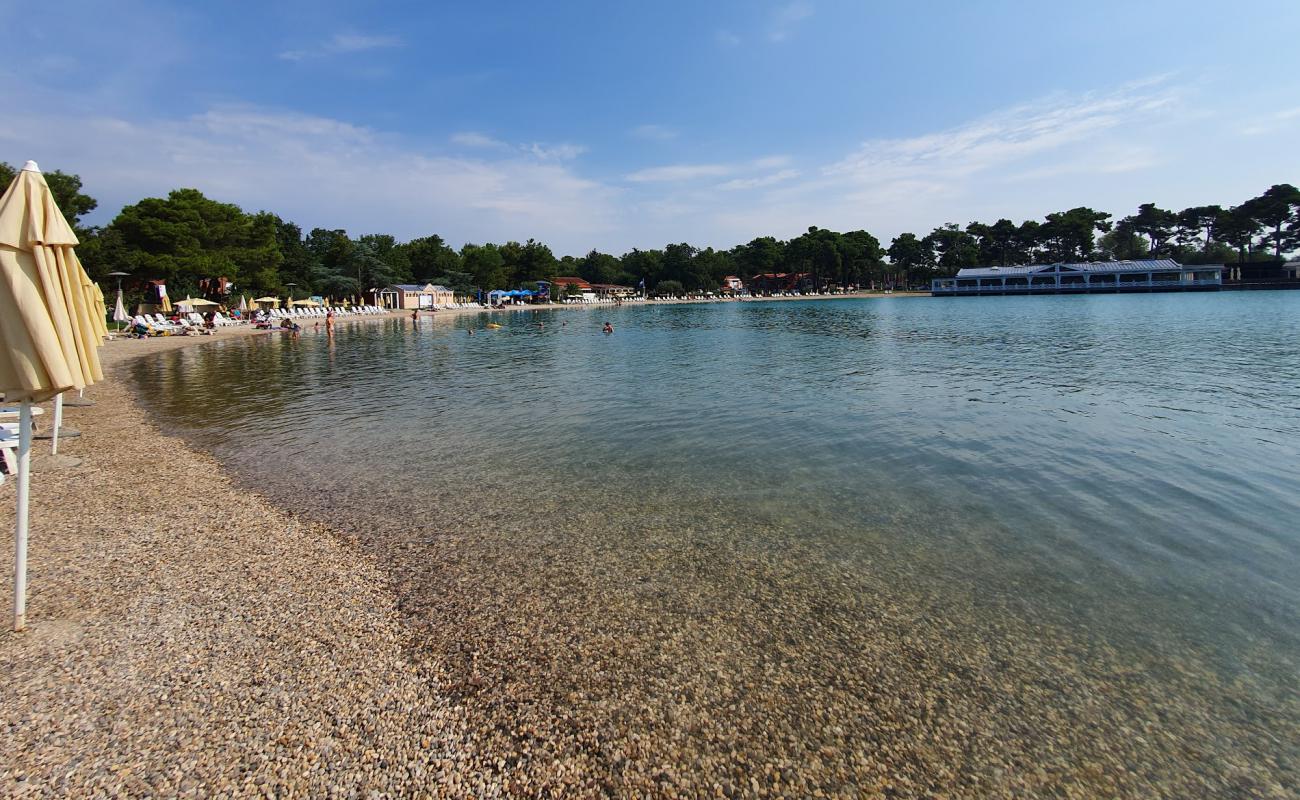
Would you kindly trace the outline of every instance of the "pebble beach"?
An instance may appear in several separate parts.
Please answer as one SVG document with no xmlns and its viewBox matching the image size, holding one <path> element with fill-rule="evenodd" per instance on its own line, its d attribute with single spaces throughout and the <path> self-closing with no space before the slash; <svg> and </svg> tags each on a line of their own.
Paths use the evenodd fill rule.
<svg viewBox="0 0 1300 800">
<path fill-rule="evenodd" d="M 336 532 L 288 516 L 255 495 L 235 488 L 212 460 L 157 432 L 114 374 L 123 362 L 146 353 L 200 343 L 209 337 L 110 342 L 102 351 L 108 380 L 86 391 L 94 406 L 66 409 L 66 424 L 83 432 L 61 442 L 60 454 L 82 459 L 80 467 L 40 471 L 48 441 L 36 446 L 29 570 L 29 624 L 26 633 L 0 635 L 0 670 L 5 676 L 4 702 L 0 706 L 0 795 L 29 797 L 253 796 L 298 797 L 415 796 L 497 796 L 495 786 L 475 785 L 461 709 L 445 700 L 434 680 L 409 655 L 411 642 L 383 573 Z M 13 480 L 0 487 L 0 528 L 13 528 Z M 12 576 L 12 549 L 5 547 L 0 569 Z"/>
</svg>

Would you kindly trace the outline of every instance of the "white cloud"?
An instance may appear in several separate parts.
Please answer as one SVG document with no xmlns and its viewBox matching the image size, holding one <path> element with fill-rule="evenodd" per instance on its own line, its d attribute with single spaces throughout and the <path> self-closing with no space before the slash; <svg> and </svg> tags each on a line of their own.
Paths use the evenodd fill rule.
<svg viewBox="0 0 1300 800">
<path fill-rule="evenodd" d="M 663 141 L 674 139 L 678 137 L 679 133 L 675 130 L 666 126 L 655 124 L 644 124 L 631 129 L 630 133 L 633 137 L 641 139 Z"/>
<path fill-rule="evenodd" d="M 617 226 L 617 190 L 580 176 L 556 159 L 577 151 L 574 146 L 491 152 L 491 159 L 445 156 L 392 134 L 323 117 L 247 106 L 221 106 L 184 118 L 129 119 L 104 116 L 87 118 L 74 109 L 42 109 L 34 97 L 22 114 L 8 114 L 0 133 L 0 149 L 38 156 L 51 166 L 79 174 L 102 206 L 94 222 L 107 223 L 122 205 L 187 186 L 249 210 L 268 209 L 305 227 L 346 227 L 351 233 L 388 232 L 404 239 L 436 232 L 453 241 L 540 238 L 563 252 L 584 252 Z"/>
<path fill-rule="evenodd" d="M 1121 214 L 1152 200 L 1171 206 L 1224 201 L 1221 195 L 1185 194 L 1207 184 L 1211 177 L 1189 166 L 1199 162 L 1183 131 L 1189 104 L 1182 101 L 1183 91 L 1163 79 L 1125 85 L 1112 91 L 1053 96 L 1014 106 L 944 129 L 911 136 L 867 139 L 842 156 L 813 169 L 795 170 L 788 156 L 775 155 L 744 162 L 658 168 L 633 175 L 663 179 L 637 208 L 651 242 L 684 240 L 723 247 L 761 235 L 794 236 L 811 225 L 847 230 L 866 228 L 886 242 L 904 229 L 923 233 L 943 222 L 1007 217 L 1025 219 L 1082 204 Z M 1198 124 L 1198 137 L 1210 137 L 1215 128 L 1207 121 Z M 1233 182 L 1254 186 L 1244 175 Z M 708 176 L 726 180 L 704 182 Z"/>
<path fill-rule="evenodd" d="M 541 161 L 565 161 L 572 160 L 588 150 L 586 146 L 572 143 L 545 144 L 536 142 L 517 145 L 513 145 L 478 132 L 467 131 L 455 133 L 448 140 L 455 145 L 481 150 L 509 151 L 530 156 Z"/>
<path fill-rule="evenodd" d="M 788 164 L 790 160 L 786 155 L 774 155 L 760 158 L 747 163 L 679 164 L 648 168 L 636 171 L 624 176 L 625 180 L 635 183 L 671 183 L 695 181 L 704 178 L 716 178 L 749 171 L 780 168 Z"/>
<path fill-rule="evenodd" d="M 1014 107 L 944 131 L 902 139 L 871 140 L 861 144 L 855 152 L 825 169 L 827 175 L 878 181 L 901 175 L 926 175 L 950 179 L 967 176 L 1094 138 L 1108 131 L 1153 117 L 1176 100 L 1174 92 L 1139 86 L 1104 94 L 1092 93 L 1074 97 L 1055 97 L 1041 102 Z"/>
<path fill-rule="evenodd" d="M 277 55 L 283 60 L 296 61 L 361 52 L 370 50 L 403 47 L 405 42 L 397 36 L 338 33 L 323 42 L 308 48 L 286 50 Z"/>
<path fill-rule="evenodd" d="M 725 164 L 679 164 L 643 169 L 626 175 L 625 180 L 636 183 L 648 183 L 688 181 L 706 177 L 718 177 L 727 175 L 735 168 Z"/>
<path fill-rule="evenodd" d="M 86 102 L 87 95 L 36 88 L 0 73 L 0 92 L 11 99 L 10 111 L 0 123 L 0 147 L 13 163 L 32 157 L 49 167 L 79 174 L 101 207 L 89 222 L 106 224 L 121 206 L 186 185 L 250 210 L 269 209 L 302 225 L 394 234 L 406 238 L 437 232 L 454 242 L 539 238 L 561 254 L 660 246 L 672 240 L 722 248 L 760 235 L 793 236 L 813 225 L 844 230 L 866 228 L 885 241 L 905 229 L 923 233 L 943 222 L 1034 218 L 1082 203 L 1122 216 L 1146 201 L 1168 207 L 1239 202 L 1282 179 L 1276 172 L 1291 150 L 1291 135 L 1243 138 L 1234 108 L 1197 122 L 1195 136 L 1187 136 L 1187 114 L 1199 108 L 1170 83 L 1133 84 L 1108 92 L 1050 96 L 947 127 L 903 136 L 870 138 L 815 161 L 809 153 L 763 155 L 650 166 L 604 180 L 581 168 L 582 144 L 503 141 L 479 131 L 461 131 L 433 144 L 339 119 L 247 105 L 222 105 L 183 118 L 86 112 L 108 104 Z"/>
<path fill-rule="evenodd" d="M 751 189 L 769 186 L 791 180 L 801 174 L 798 170 L 786 169 L 771 174 L 750 178 L 738 178 L 719 184 L 718 189 L 730 191 Z"/>
<path fill-rule="evenodd" d="M 567 161 L 572 160 L 587 151 L 586 146 L 572 143 L 544 144 L 540 143 L 531 143 L 520 148 L 541 161 Z"/>
<path fill-rule="evenodd" d="M 783 42 L 792 34 L 795 27 L 804 20 L 812 16 L 814 9 L 811 4 L 802 0 L 797 0 L 781 7 L 774 13 L 768 29 L 768 38 L 774 42 Z"/>
<path fill-rule="evenodd" d="M 726 47 L 735 47 L 741 44 L 741 38 L 733 32 L 725 30 L 719 30 L 716 34 L 716 39 L 719 44 Z"/>
<path fill-rule="evenodd" d="M 1240 129 L 1242 134 L 1249 136 L 1258 136 L 1275 133 L 1279 131 L 1294 127 L 1296 123 L 1300 118 L 1300 106 L 1271 113 L 1255 118 Z"/>
<path fill-rule="evenodd" d="M 467 131 L 453 134 L 449 140 L 454 144 L 472 148 L 495 149 L 502 149 L 510 146 L 487 135 L 477 132 Z"/>
</svg>

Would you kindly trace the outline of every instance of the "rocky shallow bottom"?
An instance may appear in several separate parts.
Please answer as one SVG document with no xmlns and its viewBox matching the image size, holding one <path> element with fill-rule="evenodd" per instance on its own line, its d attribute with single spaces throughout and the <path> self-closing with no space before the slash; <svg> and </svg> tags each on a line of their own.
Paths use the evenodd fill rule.
<svg viewBox="0 0 1300 800">
<path fill-rule="evenodd" d="M 1073 627 L 1012 592 L 993 593 L 922 549 L 901 556 L 884 546 L 837 550 L 815 517 L 802 524 L 646 496 L 635 505 L 600 509 L 534 491 L 528 512 L 487 510 L 448 488 L 434 510 L 394 489 L 334 483 L 320 470 L 310 492 L 234 463 L 231 470 L 159 433 L 116 379 L 91 390 L 96 406 L 68 413 L 84 435 L 63 445 L 85 465 L 38 476 L 34 491 L 29 633 L 0 635 L 6 701 L 0 705 L 0 794 L 43 796 L 237 795 L 264 796 L 1296 797 L 1300 710 L 1295 685 L 1244 668 L 1228 672 L 1204 660 L 1171 658 L 1176 642 L 1116 642 Z M 0 528 L 12 528 L 11 482 L 0 488 Z M 139 350 L 108 350 L 111 368 Z"/>
<path fill-rule="evenodd" d="M 525 520 L 507 512 L 470 527 L 370 528 L 371 546 L 391 572 L 418 650 L 436 662 L 441 686 L 464 703 L 475 741 L 503 761 L 491 761 L 502 781 L 522 794 L 682 796 L 824 796 L 1293 797 L 1300 713 L 1294 691 L 1245 672 L 1228 675 L 1199 660 L 1179 661 L 1158 650 L 1139 652 L 1057 624 L 1019 601 L 982 592 L 979 586 L 917 570 L 918 559 L 881 558 L 867 571 L 858 561 L 834 559 L 784 528 L 725 512 L 618 515 L 535 509 Z"/>
</svg>

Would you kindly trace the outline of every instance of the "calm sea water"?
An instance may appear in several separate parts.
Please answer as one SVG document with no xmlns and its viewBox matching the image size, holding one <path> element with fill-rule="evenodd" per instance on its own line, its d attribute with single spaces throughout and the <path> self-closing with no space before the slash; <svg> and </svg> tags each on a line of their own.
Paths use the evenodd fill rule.
<svg viewBox="0 0 1300 800">
<path fill-rule="evenodd" d="M 799 561 L 801 592 L 859 576 L 883 596 L 922 597 L 940 605 L 959 596 L 977 629 L 980 612 L 1017 620 L 1012 635 L 1027 642 L 1048 629 L 1106 648 L 1119 662 L 1141 664 L 1156 679 L 1193 670 L 1211 683 L 1186 685 L 1170 678 L 1169 694 L 1246 685 L 1245 693 L 1293 724 L 1300 662 L 1300 292 L 746 303 L 543 311 L 496 315 L 502 330 L 483 330 L 489 315 L 343 326 L 332 341 L 310 328 L 296 341 L 279 335 L 174 351 L 139 363 L 135 375 L 161 422 L 216 453 L 241 479 L 296 509 L 367 529 L 378 550 L 431 537 L 459 536 L 464 548 L 497 537 L 485 558 L 461 563 L 477 580 L 524 588 L 531 565 L 555 579 L 555 560 L 577 587 L 611 576 L 631 575 L 624 550 L 699 547 L 690 564 Z M 664 579 L 678 597 L 711 592 L 712 603 L 740 602 L 717 585 L 732 579 L 705 570 Z M 442 568 L 431 557 L 403 568 L 403 584 Z M 622 591 L 613 576 L 599 597 Z"/>
</svg>

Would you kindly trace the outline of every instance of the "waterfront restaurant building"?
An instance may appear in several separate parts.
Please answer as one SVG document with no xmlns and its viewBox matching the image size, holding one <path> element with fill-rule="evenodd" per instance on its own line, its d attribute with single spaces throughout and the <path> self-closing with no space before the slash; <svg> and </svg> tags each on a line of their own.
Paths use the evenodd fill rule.
<svg viewBox="0 0 1300 800">
<path fill-rule="evenodd" d="M 1222 285 L 1222 267 L 1218 265 L 1186 266 L 1169 259 L 1129 261 L 1070 263 L 1021 266 L 962 268 L 954 278 L 933 279 L 932 296 L 1101 293 L 1179 291 L 1218 291 Z"/>
</svg>

